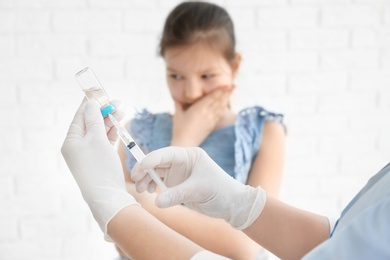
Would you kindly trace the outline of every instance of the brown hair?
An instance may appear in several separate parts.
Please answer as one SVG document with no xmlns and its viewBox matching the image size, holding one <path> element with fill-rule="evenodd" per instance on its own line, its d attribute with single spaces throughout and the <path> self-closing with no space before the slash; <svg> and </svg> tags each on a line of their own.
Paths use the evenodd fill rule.
<svg viewBox="0 0 390 260">
<path fill-rule="evenodd" d="M 235 57 L 235 44 L 234 25 L 229 15 L 225 9 L 212 3 L 202 2 L 183 2 L 173 9 L 166 19 L 159 47 L 159 54 L 163 57 L 167 48 L 171 47 L 187 45 L 202 41 L 211 45 L 212 46 L 217 46 L 221 49 L 224 56 L 228 61 L 233 61 Z"/>
</svg>

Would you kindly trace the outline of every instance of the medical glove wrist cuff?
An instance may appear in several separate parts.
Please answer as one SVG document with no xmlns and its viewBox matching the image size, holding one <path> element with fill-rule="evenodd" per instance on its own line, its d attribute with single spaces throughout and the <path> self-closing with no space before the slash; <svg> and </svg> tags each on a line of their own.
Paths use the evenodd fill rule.
<svg viewBox="0 0 390 260">
<path fill-rule="evenodd" d="M 108 242 L 114 242 L 112 238 L 109 236 L 108 231 L 108 225 L 111 220 L 121 211 L 129 206 L 137 206 L 141 207 L 142 206 L 138 203 L 130 203 L 125 205 L 124 205 L 115 212 L 107 221 L 104 227 L 104 239 Z"/>
<path fill-rule="evenodd" d="M 133 205 L 139 205 L 136 201 L 133 196 L 129 194 L 126 190 L 120 190 L 113 188 L 109 189 L 104 189 L 104 191 L 100 190 L 99 195 L 95 194 L 94 198 L 88 198 L 85 196 L 83 196 L 89 207 L 95 219 L 98 223 L 101 230 L 103 231 L 105 240 L 109 242 L 114 242 L 107 233 L 107 226 L 110 221 L 123 209 L 128 206 Z"/>
<path fill-rule="evenodd" d="M 252 225 L 254 221 L 258 218 L 264 208 L 266 201 L 266 194 L 264 190 L 260 186 L 256 188 L 247 185 L 240 195 L 240 200 L 237 200 L 235 204 L 231 209 L 232 212 L 231 215 L 232 216 L 229 222 L 233 227 L 239 230 L 243 230 Z"/>
</svg>

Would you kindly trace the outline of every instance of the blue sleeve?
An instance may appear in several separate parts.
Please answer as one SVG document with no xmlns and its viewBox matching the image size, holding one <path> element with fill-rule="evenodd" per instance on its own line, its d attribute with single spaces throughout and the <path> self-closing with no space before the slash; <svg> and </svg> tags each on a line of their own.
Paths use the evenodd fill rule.
<svg viewBox="0 0 390 260">
<path fill-rule="evenodd" d="M 234 144 L 235 148 L 235 179 L 245 184 L 247 181 L 250 170 L 253 161 L 258 152 L 260 147 L 264 123 L 267 121 L 272 121 L 280 123 L 285 128 L 283 121 L 283 115 L 267 111 L 263 108 L 258 106 L 246 108 L 238 112 L 235 128 L 235 135 L 236 139 Z"/>
<path fill-rule="evenodd" d="M 390 259 L 390 198 L 388 195 L 370 207 L 365 209 L 348 224 L 339 230 L 336 229 L 332 237 L 318 246 L 306 255 L 303 259 L 307 260 L 310 259 L 361 259 Z"/>
</svg>

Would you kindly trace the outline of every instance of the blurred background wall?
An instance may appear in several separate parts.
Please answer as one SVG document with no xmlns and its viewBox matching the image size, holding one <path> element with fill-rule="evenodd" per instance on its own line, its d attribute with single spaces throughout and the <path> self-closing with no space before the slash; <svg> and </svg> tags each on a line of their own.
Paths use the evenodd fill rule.
<svg viewBox="0 0 390 260">
<path fill-rule="evenodd" d="M 117 255 L 112 245 L 105 242 L 61 156 L 59 150 L 73 115 L 83 96 L 74 78 L 74 73 L 87 66 L 93 68 L 111 97 L 121 99 L 129 117 L 145 106 L 155 112 L 173 109 L 165 83 L 163 60 L 157 56 L 157 47 L 165 16 L 180 1 L 172 0 L 0 0 L 0 72 L 1 104 L 0 155 L 0 259 L 14 260 L 19 259 L 114 259 Z M 390 0 L 222 0 L 215 2 L 225 7 L 235 22 L 239 51 L 243 56 L 243 62 L 239 75 L 233 106 L 236 111 L 245 106 L 257 104 L 284 114 L 288 132 L 285 174 L 282 190 L 282 199 L 294 205 L 335 217 L 368 178 L 388 162 L 390 151 Z"/>
</svg>

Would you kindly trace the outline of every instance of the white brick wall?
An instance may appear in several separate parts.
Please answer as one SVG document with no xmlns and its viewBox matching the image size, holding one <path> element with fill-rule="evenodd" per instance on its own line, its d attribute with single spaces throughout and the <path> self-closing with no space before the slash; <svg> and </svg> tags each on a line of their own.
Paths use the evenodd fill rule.
<svg viewBox="0 0 390 260">
<path fill-rule="evenodd" d="M 172 104 L 165 86 L 163 61 L 156 55 L 158 41 L 166 14 L 177 4 L 178 0 L 111 0 L 0 0 L 0 85 L 3 109 L 0 134 L 0 260 L 33 259 L 114 259 L 117 255 L 112 245 L 105 242 L 62 158 L 59 151 L 69 123 L 83 95 L 72 75 L 85 66 L 92 66 L 112 98 L 121 98 L 130 117 L 136 110 L 146 106 L 155 111 L 171 109 Z M 282 199 L 295 205 L 324 214 L 336 216 L 367 179 L 388 161 L 390 151 L 390 2 L 386 0 L 222 0 L 214 2 L 224 5 L 234 18 L 239 50 L 244 56 L 233 106 L 237 110 L 247 105 L 259 104 L 271 110 L 284 113 L 288 131 L 287 154 Z"/>
</svg>

